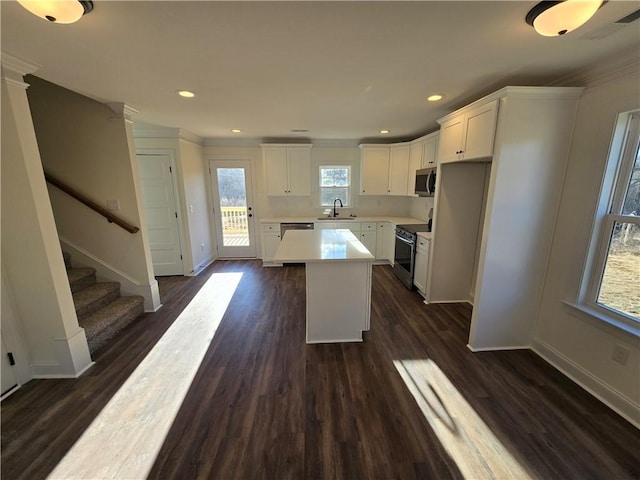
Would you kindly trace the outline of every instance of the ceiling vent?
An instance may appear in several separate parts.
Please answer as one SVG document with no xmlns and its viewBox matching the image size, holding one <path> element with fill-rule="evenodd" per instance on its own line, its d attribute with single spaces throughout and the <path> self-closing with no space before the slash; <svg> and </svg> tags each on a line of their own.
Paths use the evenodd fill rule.
<svg viewBox="0 0 640 480">
<path fill-rule="evenodd" d="M 639 9 L 620 19 L 615 22 L 617 24 L 627 24 L 631 23 L 639 18 L 640 18 L 640 9 Z"/>
<path fill-rule="evenodd" d="M 581 37 L 582 38 L 590 40 L 598 40 L 603 39 L 623 29 L 627 25 L 639 19 L 640 17 L 640 8 L 630 14 L 618 20 L 611 24 L 607 25 L 592 32 L 586 34 Z"/>
</svg>

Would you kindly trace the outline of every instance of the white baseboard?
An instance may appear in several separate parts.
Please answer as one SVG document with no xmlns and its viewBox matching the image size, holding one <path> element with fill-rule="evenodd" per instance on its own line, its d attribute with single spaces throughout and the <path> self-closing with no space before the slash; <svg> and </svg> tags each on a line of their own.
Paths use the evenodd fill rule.
<svg viewBox="0 0 640 480">
<path fill-rule="evenodd" d="M 467 348 L 473 352 L 501 351 L 510 350 L 530 350 L 532 346 L 526 345 L 519 345 L 507 346 L 491 347 L 475 348 L 468 344 L 467 343 Z"/>
<path fill-rule="evenodd" d="M 32 379 L 61 379 L 78 378 L 94 365 L 96 363 L 92 361 L 83 368 L 83 369 L 76 373 L 72 373 L 64 374 L 60 372 L 61 367 L 59 363 L 35 363 L 31 365 L 32 375 Z"/>
<path fill-rule="evenodd" d="M 635 426 L 640 429 L 640 406 L 630 399 L 622 395 L 585 370 L 558 351 L 538 339 L 534 339 L 532 350 L 542 358 L 585 390 L 597 398 L 610 408 Z"/>
<path fill-rule="evenodd" d="M 187 276 L 196 276 L 215 261 L 215 257 L 211 257 L 206 260 L 200 263 L 200 265 L 194 268 L 193 272 L 192 272 Z"/>
<path fill-rule="evenodd" d="M 144 284 L 139 282 L 135 279 L 104 261 L 95 256 L 81 247 L 61 237 L 59 238 L 64 250 L 71 254 L 72 262 L 76 262 L 81 265 L 94 268 L 96 271 L 96 276 L 101 280 L 111 281 L 120 283 L 123 295 L 138 295 L 144 297 L 144 306 L 145 312 L 155 312 L 162 306 L 160 302 L 158 284 L 155 278 L 151 284 Z"/>
</svg>

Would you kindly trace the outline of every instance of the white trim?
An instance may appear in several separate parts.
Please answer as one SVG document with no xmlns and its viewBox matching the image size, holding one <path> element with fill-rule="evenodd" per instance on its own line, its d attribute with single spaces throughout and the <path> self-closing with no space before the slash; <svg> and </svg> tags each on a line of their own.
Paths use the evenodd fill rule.
<svg viewBox="0 0 640 480">
<path fill-rule="evenodd" d="M 635 337 L 640 337 L 640 324 L 636 326 L 620 320 L 611 315 L 590 306 L 574 302 L 567 300 L 563 300 L 562 303 L 582 314 L 576 318 L 584 319 L 588 319 L 590 324 L 597 326 L 601 326 L 604 324 L 609 327 L 607 330 L 615 329 Z"/>
<path fill-rule="evenodd" d="M 112 110 L 115 118 L 122 118 L 129 121 L 133 121 L 133 117 L 139 113 L 139 110 L 126 104 L 122 102 L 114 102 L 105 104 Z"/>
<path fill-rule="evenodd" d="M 27 74 L 31 74 L 37 71 L 40 67 L 36 65 L 21 59 L 5 52 L 1 52 L 0 59 L 2 66 L 3 70 L 7 70 L 22 77 Z"/>
<path fill-rule="evenodd" d="M 60 363 L 38 363 L 32 364 L 33 379 L 69 379 L 78 378 L 93 366 L 96 364 L 92 361 L 77 373 L 73 374 L 62 374 L 58 373 L 60 368 Z"/>
<path fill-rule="evenodd" d="M 200 265 L 195 268 L 194 269 L 188 276 L 196 276 L 200 273 L 210 265 L 215 262 L 215 258 L 212 256 L 200 263 Z"/>
<path fill-rule="evenodd" d="M 83 248 L 60 236 L 59 238 L 64 250 L 71 254 L 73 259 L 82 265 L 89 266 L 96 269 L 96 274 L 99 278 L 117 282 L 121 284 L 121 291 L 126 295 L 138 295 L 143 296 L 145 300 L 144 304 L 145 312 L 155 312 L 163 306 L 160 302 L 158 283 L 155 279 L 152 283 L 148 284 L 141 283 L 127 274 L 97 257 Z"/>
<path fill-rule="evenodd" d="M 4 400 L 11 395 L 17 391 L 21 388 L 21 384 L 17 384 L 6 392 L 1 396 L 0 397 L 0 402 Z"/>
<path fill-rule="evenodd" d="M 468 344 L 467 343 L 467 348 L 471 351 L 475 353 L 480 352 L 505 351 L 510 350 L 530 350 L 532 346 L 528 345 L 521 345 L 507 346 L 491 347 L 475 348 Z"/>
<path fill-rule="evenodd" d="M 640 405 L 636 404 L 633 400 L 623 396 L 606 384 L 573 362 L 561 353 L 545 343 L 535 338 L 533 342 L 532 350 L 552 366 L 561 372 L 574 382 L 638 428 L 640 428 Z"/>
</svg>

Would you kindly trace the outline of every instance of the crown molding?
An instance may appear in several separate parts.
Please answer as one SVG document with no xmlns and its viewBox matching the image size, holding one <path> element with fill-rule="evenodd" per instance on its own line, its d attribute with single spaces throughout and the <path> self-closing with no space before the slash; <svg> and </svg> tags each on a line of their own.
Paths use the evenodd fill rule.
<svg viewBox="0 0 640 480">
<path fill-rule="evenodd" d="M 140 111 L 122 102 L 113 102 L 105 104 L 113 111 L 113 118 L 122 118 L 128 121 L 133 122 L 133 117 L 139 113 Z"/>
<path fill-rule="evenodd" d="M 39 67 L 26 61 L 5 52 L 0 52 L 0 59 L 2 70 L 2 76 L 9 82 L 26 89 L 30 84 L 25 83 L 23 77 L 28 74 L 31 74 L 38 70 Z"/>
<path fill-rule="evenodd" d="M 174 138 L 183 140 L 200 145 L 204 145 L 204 139 L 193 133 L 185 129 L 140 123 L 134 123 L 134 136 L 137 138 Z"/>
<path fill-rule="evenodd" d="M 636 48 L 632 48 L 604 61 L 598 62 L 589 67 L 577 71 L 553 81 L 549 86 L 575 86 L 587 88 L 591 88 L 634 73 L 638 74 L 640 82 L 640 56 Z"/>
</svg>

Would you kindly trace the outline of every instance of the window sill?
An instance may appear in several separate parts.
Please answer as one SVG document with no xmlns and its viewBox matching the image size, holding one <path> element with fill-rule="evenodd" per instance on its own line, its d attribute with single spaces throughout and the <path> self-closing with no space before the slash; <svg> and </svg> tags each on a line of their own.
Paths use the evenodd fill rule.
<svg viewBox="0 0 640 480">
<path fill-rule="evenodd" d="M 569 301 L 563 300 L 562 302 L 566 305 L 579 312 L 586 315 L 592 319 L 605 323 L 617 329 L 622 330 L 636 337 L 640 337 L 640 325 L 634 326 L 616 318 L 606 314 L 594 308 L 581 304 L 574 303 Z"/>
</svg>

